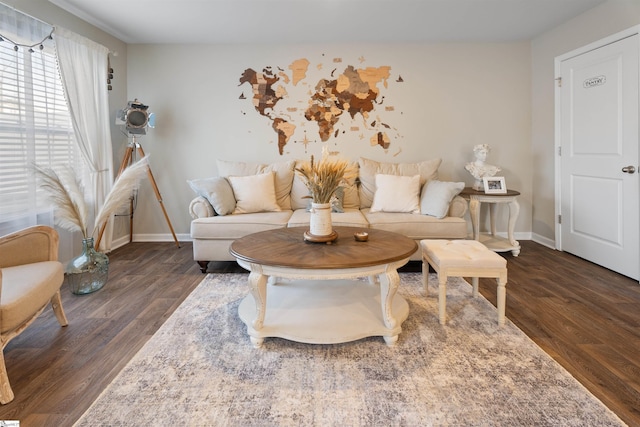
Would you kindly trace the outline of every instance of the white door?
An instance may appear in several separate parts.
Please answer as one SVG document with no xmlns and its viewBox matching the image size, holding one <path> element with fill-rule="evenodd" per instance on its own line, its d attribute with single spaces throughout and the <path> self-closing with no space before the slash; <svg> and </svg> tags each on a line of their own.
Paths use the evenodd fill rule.
<svg viewBox="0 0 640 427">
<path fill-rule="evenodd" d="M 561 179 L 560 189 L 561 237 L 561 249 L 638 280 L 640 273 L 640 201 L 638 163 L 638 132 L 639 94 L 638 35 L 636 34 L 562 61 L 560 65 L 560 121 L 560 157 Z"/>
</svg>

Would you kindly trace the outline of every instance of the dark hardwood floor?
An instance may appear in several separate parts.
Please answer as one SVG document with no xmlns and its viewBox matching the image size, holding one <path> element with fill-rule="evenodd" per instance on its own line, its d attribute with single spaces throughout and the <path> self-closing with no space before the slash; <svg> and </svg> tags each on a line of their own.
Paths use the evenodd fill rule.
<svg viewBox="0 0 640 427">
<path fill-rule="evenodd" d="M 22 334 L 9 343 L 4 352 L 9 377 L 16 396 L 14 401 L 0 407 L 0 420 L 21 420 L 21 427 L 40 426 L 71 426 L 75 421 L 204 277 L 193 260 L 190 243 L 182 243 L 178 249 L 173 242 L 160 243 L 132 243 L 111 253 L 109 282 L 101 291 L 85 296 L 75 296 L 63 285 L 63 304 L 70 323 L 67 328 L 60 328 L 50 307 Z M 507 253 L 509 275 L 506 316 L 519 327 L 630 426 L 640 426 L 640 286 L 634 281 L 566 253 L 558 252 L 529 241 L 523 241 L 521 255 L 516 258 Z M 234 263 L 211 263 L 208 272 L 244 272 Z M 481 279 L 481 292 L 495 305 L 495 281 Z M 420 271 L 420 263 L 410 263 L 403 271 Z"/>
</svg>

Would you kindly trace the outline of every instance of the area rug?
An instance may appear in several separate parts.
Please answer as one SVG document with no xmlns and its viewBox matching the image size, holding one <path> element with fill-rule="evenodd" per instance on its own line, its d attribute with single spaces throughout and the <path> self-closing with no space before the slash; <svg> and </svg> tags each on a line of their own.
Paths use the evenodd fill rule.
<svg viewBox="0 0 640 427">
<path fill-rule="evenodd" d="M 400 294 L 409 302 L 410 312 L 396 346 L 388 348 L 381 337 L 372 337 L 344 344 L 324 345 L 304 344 L 268 337 L 260 349 L 253 348 L 237 313 L 238 305 L 247 292 L 247 274 L 209 274 L 103 392 L 75 425 L 82 426 L 369 426 L 616 426 L 625 424 L 508 320 L 503 328 L 498 327 L 496 308 L 482 297 L 472 298 L 470 285 L 460 279 L 449 279 L 447 304 L 448 324 L 442 327 L 438 322 L 436 281 L 434 276 L 429 296 L 424 297 L 420 273 L 401 273 Z"/>
</svg>

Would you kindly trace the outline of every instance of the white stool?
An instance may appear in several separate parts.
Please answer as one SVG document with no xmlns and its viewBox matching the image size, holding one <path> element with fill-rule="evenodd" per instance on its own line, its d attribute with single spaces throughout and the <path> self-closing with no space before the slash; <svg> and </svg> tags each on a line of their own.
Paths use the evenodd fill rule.
<svg viewBox="0 0 640 427">
<path fill-rule="evenodd" d="M 423 264 L 422 263 L 423 282 L 425 294 L 428 294 L 427 284 L 428 280 L 429 264 L 435 270 L 438 276 L 439 288 L 439 321 L 443 326 L 446 322 L 446 285 L 448 276 L 461 277 L 472 277 L 473 296 L 477 298 L 479 278 L 496 278 L 497 284 L 497 297 L 498 323 L 501 327 L 505 322 L 507 272 L 506 261 L 503 257 L 488 249 L 480 242 L 473 240 L 421 240 L 421 245 Z"/>
</svg>

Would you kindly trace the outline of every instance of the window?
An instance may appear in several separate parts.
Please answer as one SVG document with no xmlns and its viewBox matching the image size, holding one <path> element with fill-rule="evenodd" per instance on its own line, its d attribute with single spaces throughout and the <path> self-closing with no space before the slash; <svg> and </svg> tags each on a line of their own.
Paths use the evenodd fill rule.
<svg viewBox="0 0 640 427">
<path fill-rule="evenodd" d="M 31 167 L 35 163 L 42 166 L 68 165 L 77 171 L 84 171 L 83 162 L 76 144 L 61 81 L 58 73 L 54 51 L 51 47 L 34 47 L 32 52 L 22 46 L 15 50 L 13 43 L 0 42 L 0 235 L 34 224 L 52 224 L 52 213 L 44 193 L 39 191 Z"/>
</svg>

